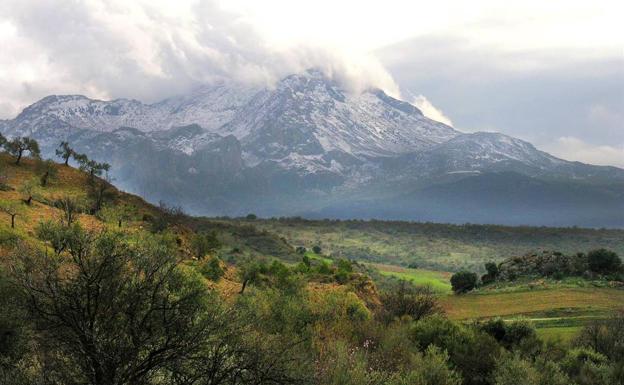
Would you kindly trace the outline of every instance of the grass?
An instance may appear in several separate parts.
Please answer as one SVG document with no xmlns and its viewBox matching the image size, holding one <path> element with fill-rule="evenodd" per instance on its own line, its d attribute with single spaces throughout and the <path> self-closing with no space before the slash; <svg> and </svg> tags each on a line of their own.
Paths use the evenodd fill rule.
<svg viewBox="0 0 624 385">
<path fill-rule="evenodd" d="M 564 342 L 569 342 L 575 338 L 581 330 L 582 326 L 565 326 L 563 327 L 538 327 L 536 331 L 539 337 L 545 340 L 560 340 Z"/>
<path fill-rule="evenodd" d="M 395 277 L 404 280 L 409 281 L 416 285 L 429 286 L 436 292 L 443 294 L 451 294 L 450 273 L 423 269 L 413 269 L 384 264 L 371 264 L 369 265 L 379 270 L 382 275 Z"/>
<path fill-rule="evenodd" d="M 446 296 L 440 299 L 442 305 L 450 318 L 460 320 L 498 317 L 510 317 L 523 315 L 528 316 L 538 316 L 546 313 L 550 318 L 559 316 L 568 317 L 572 315 L 583 313 L 597 314 L 604 313 L 618 309 L 624 304 L 624 290 L 607 288 L 564 288 L 547 290 L 483 294 L 473 294 Z"/>
</svg>

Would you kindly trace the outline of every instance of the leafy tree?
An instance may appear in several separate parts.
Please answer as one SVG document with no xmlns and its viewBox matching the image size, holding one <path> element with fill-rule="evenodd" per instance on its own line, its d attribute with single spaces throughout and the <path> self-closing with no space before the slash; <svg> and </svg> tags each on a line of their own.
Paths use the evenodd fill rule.
<svg viewBox="0 0 624 385">
<path fill-rule="evenodd" d="M 28 179 L 20 186 L 19 190 L 24 196 L 23 200 L 27 205 L 31 205 L 33 197 L 37 194 L 40 183 L 35 179 Z"/>
<path fill-rule="evenodd" d="M 618 255 L 614 252 L 603 248 L 604 249 L 599 249 L 590 251 L 587 255 L 589 269 L 594 272 L 602 274 L 608 274 L 616 272 L 621 269 L 622 263 Z"/>
<path fill-rule="evenodd" d="M 0 211 L 1 211 L 7 214 L 11 217 L 11 228 L 15 228 L 15 217 L 23 212 L 22 208 L 22 204 L 20 202 L 16 202 L 8 200 L 0 200 Z"/>
<path fill-rule="evenodd" d="M 170 243 L 159 238 L 142 238 L 131 242 L 120 234 L 108 232 L 103 234 L 88 233 L 78 242 L 73 243 L 57 258 L 50 258 L 37 249 L 25 248 L 15 255 L 13 279 L 25 298 L 23 305 L 39 331 L 33 337 L 45 352 L 41 368 L 53 383 L 86 383 L 96 385 L 120 385 L 151 384 L 156 377 L 171 385 L 193 384 L 201 385 L 238 384 L 294 384 L 298 381 L 291 377 L 285 365 L 289 351 L 283 347 L 274 347 L 243 337 L 252 333 L 239 323 L 239 317 L 222 306 L 217 296 L 210 292 L 198 277 L 180 268 Z M 70 382 L 58 377 L 70 376 Z"/>
<path fill-rule="evenodd" d="M 238 293 L 243 294 L 248 284 L 252 283 L 258 283 L 263 279 L 263 275 L 268 272 L 268 267 L 263 263 L 256 261 L 249 261 L 239 266 L 239 275 L 242 281 L 241 291 Z"/>
<path fill-rule="evenodd" d="M 39 146 L 37 141 L 28 137 L 17 137 L 10 141 L 7 141 L 4 145 L 5 149 L 13 156 L 16 158 L 15 164 L 19 165 L 21 159 L 26 151 L 33 157 L 38 158 L 40 155 L 40 151 Z"/>
<path fill-rule="evenodd" d="M 110 182 L 110 178 L 108 176 L 104 179 L 100 179 L 92 178 L 88 184 L 88 188 L 87 192 L 92 204 L 91 207 L 91 213 L 94 214 L 98 213 L 102 208 L 105 203 L 110 200 L 115 196 L 115 191 L 112 186 Z"/>
<path fill-rule="evenodd" d="M 538 372 L 532 367 L 530 363 L 516 356 L 512 356 L 502 361 L 493 373 L 494 385 L 518 385 L 520 380 L 523 385 L 540 385 Z"/>
<path fill-rule="evenodd" d="M 318 245 L 314 245 L 312 249 L 315 254 L 321 254 L 322 250 L 322 248 Z"/>
<path fill-rule="evenodd" d="M 401 281 L 398 286 L 386 291 L 381 294 L 380 298 L 383 308 L 381 315 L 382 320 L 388 323 L 397 318 L 408 316 L 415 320 L 419 320 L 427 316 L 443 312 L 438 303 L 436 294 L 428 287 L 415 287 L 408 285 L 405 281 Z"/>
<path fill-rule="evenodd" d="M 56 150 L 55 152 L 57 156 L 63 159 L 65 167 L 66 166 L 68 166 L 69 159 L 75 154 L 75 151 L 70 147 L 68 142 L 64 141 L 62 141 L 59 146 Z"/>
<path fill-rule="evenodd" d="M 92 180 L 97 176 L 101 176 L 104 172 L 108 172 L 111 166 L 107 163 L 101 163 L 94 160 L 88 158 L 86 154 L 73 153 L 74 159 L 78 162 L 80 170 L 87 172 Z"/>
<path fill-rule="evenodd" d="M 115 222 L 120 229 L 123 223 L 132 219 L 136 214 L 136 207 L 132 206 L 109 204 L 105 204 L 98 212 L 98 217 L 104 221 Z"/>
<path fill-rule="evenodd" d="M 211 254 L 217 251 L 221 246 L 221 242 L 219 241 L 215 232 L 208 233 L 199 233 L 194 235 L 191 241 L 191 246 L 197 259 L 203 259 L 207 254 Z"/>
<path fill-rule="evenodd" d="M 605 320 L 595 320 L 588 323 L 581 331 L 576 341 L 578 345 L 584 346 L 590 348 L 594 351 L 604 355 L 614 362 L 624 362 L 624 310 L 620 310 Z"/>
<path fill-rule="evenodd" d="M 476 287 L 477 283 L 477 276 L 475 273 L 466 271 L 461 271 L 456 273 L 451 276 L 451 283 L 453 291 L 457 294 L 465 293 L 471 291 Z"/>
<path fill-rule="evenodd" d="M 77 219 L 79 215 L 83 209 L 83 204 L 79 199 L 66 195 L 59 199 L 55 202 L 55 206 L 62 211 L 61 222 L 68 226 L 72 225 Z"/>
<path fill-rule="evenodd" d="M 49 181 L 57 177 L 58 173 L 56 166 L 56 163 L 49 159 L 37 163 L 37 172 L 41 175 L 39 179 L 41 187 L 45 187 L 48 185 Z"/>
</svg>

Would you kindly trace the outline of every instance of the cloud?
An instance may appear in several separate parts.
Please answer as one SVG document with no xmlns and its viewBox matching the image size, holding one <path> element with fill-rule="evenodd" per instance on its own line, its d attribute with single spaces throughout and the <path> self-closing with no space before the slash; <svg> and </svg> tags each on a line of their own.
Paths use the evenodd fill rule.
<svg viewBox="0 0 624 385">
<path fill-rule="evenodd" d="M 412 104 L 419 108 L 425 116 L 429 118 L 448 125 L 453 127 L 453 122 L 439 109 L 434 106 L 424 95 L 418 95 L 413 98 Z"/>
<path fill-rule="evenodd" d="M 624 143 L 618 146 L 600 145 L 592 145 L 574 137 L 560 137 L 553 143 L 547 146 L 543 146 L 544 149 L 554 155 L 567 160 L 581 161 L 587 163 L 599 165 L 613 165 L 619 167 L 624 168 Z"/>
<path fill-rule="evenodd" d="M 321 68 L 353 90 L 376 86 L 397 96 L 398 88 L 389 74 L 374 56 L 361 52 L 345 52 L 311 44 L 273 45 L 263 37 L 262 33 L 236 13 L 224 10 L 217 0 L 139 1 L 109 0 L 60 1 L 8 0 L 0 3 L 0 45 L 3 51 L 0 57 L 0 86 L 3 90 L 0 100 L 0 118 L 11 118 L 26 105 L 48 94 L 79 93 L 98 98 L 130 97 L 150 102 L 185 91 L 198 84 L 224 78 L 245 82 L 270 85 L 283 76 L 312 67 Z"/>
</svg>

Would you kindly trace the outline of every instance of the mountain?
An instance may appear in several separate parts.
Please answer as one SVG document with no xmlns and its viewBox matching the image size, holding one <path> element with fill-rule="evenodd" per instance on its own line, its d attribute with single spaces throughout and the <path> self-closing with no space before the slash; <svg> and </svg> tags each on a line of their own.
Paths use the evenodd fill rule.
<svg viewBox="0 0 624 385">
<path fill-rule="evenodd" d="M 140 194 L 152 201 L 162 200 L 182 205 L 192 213 L 210 215 L 239 215 L 253 212 L 265 216 L 287 215 L 401 218 L 405 219 L 510 223 L 609 226 L 624 226 L 623 201 L 624 170 L 565 161 L 538 150 L 530 143 L 498 133 L 463 133 L 426 117 L 418 108 L 374 88 L 356 93 L 345 90 L 340 84 L 315 69 L 283 78 L 273 87 L 254 87 L 228 81 L 202 86 L 187 95 L 173 97 L 151 105 L 125 99 L 101 101 L 79 96 L 49 96 L 28 107 L 14 119 L 0 122 L 0 131 L 7 136 L 31 136 L 39 140 L 45 154 L 50 155 L 61 140 L 67 140 L 79 151 L 112 164 L 116 184 L 126 190 Z M 546 198 L 582 203 L 599 201 L 602 209 L 593 211 L 568 205 L 546 218 L 532 209 L 510 221 L 505 209 L 520 210 Z M 509 185 L 510 176 L 523 179 L 523 193 L 507 200 L 509 191 L 497 187 Z M 467 210 L 457 202 L 496 202 L 495 210 L 481 210 L 482 204 Z M 423 204 L 446 209 L 421 211 Z M 480 191 L 473 186 L 487 182 L 488 189 Z M 463 196 L 444 192 L 465 190 Z M 566 186 L 563 190 L 551 189 L 552 185 Z"/>
</svg>

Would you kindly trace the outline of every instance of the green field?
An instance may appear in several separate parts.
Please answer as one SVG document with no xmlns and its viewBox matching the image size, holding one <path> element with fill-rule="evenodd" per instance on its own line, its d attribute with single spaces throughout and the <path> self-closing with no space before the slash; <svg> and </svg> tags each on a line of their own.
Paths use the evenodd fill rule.
<svg viewBox="0 0 624 385">
<path fill-rule="evenodd" d="M 451 294 L 451 286 L 449 281 L 450 277 L 450 273 L 429 270 L 421 269 L 410 269 L 397 266 L 382 264 L 369 264 L 378 270 L 382 275 L 395 277 L 399 279 L 408 281 L 420 286 L 429 286 L 436 292 L 444 294 Z"/>
</svg>

